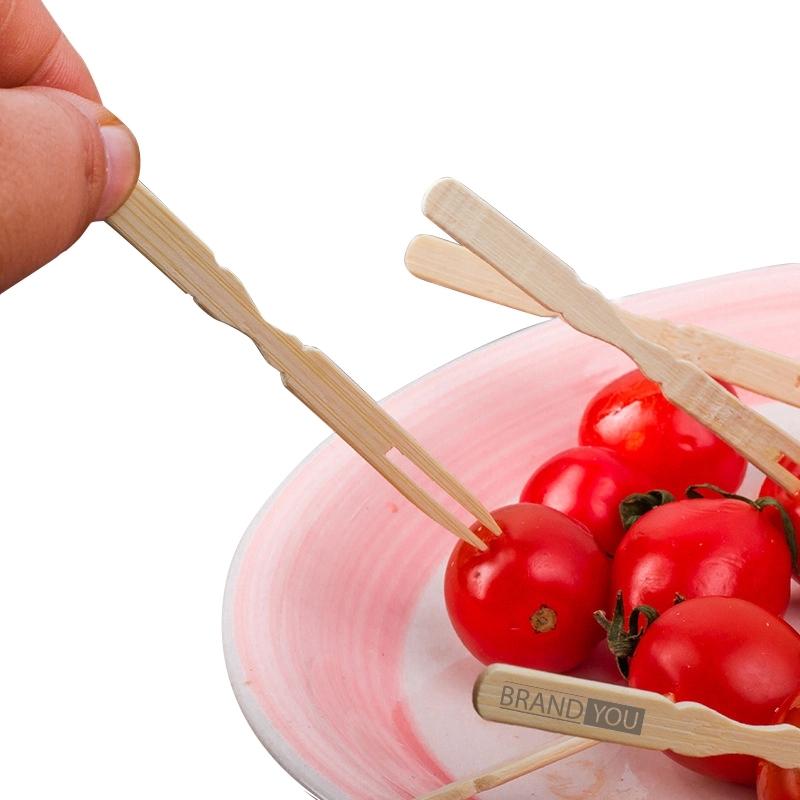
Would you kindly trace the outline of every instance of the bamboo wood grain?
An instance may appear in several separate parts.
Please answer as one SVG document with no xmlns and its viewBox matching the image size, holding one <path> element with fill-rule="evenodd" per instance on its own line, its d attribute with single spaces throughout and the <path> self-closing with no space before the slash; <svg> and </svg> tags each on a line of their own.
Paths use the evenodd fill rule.
<svg viewBox="0 0 800 800">
<path fill-rule="evenodd" d="M 800 408 L 800 362 L 790 358 L 691 324 L 677 324 L 665 319 L 645 317 L 620 308 L 618 312 L 627 325 L 641 336 L 665 347 L 678 357 L 692 362 L 709 374 L 736 386 Z M 420 279 L 482 299 L 542 317 L 554 316 L 552 312 L 536 301 L 483 260 L 459 244 L 423 233 L 412 240 L 405 254 L 405 263 L 409 272 Z"/>
<path fill-rule="evenodd" d="M 306 347 L 295 337 L 271 325 L 262 318 L 241 282 L 229 271 L 220 267 L 208 247 L 140 182 L 124 206 L 107 221 L 110 225 L 214 318 L 239 330 L 253 341 L 269 364 L 279 371 L 285 386 L 350 445 L 413 504 L 446 529 L 480 549 L 487 547 L 465 524 L 415 483 L 387 455 L 393 449 L 401 453 L 485 526 L 496 533 L 500 531 L 487 509 L 418 442 L 323 353 L 315 348 Z"/>
<path fill-rule="evenodd" d="M 453 179 L 443 179 L 432 186 L 423 200 L 423 213 L 456 241 L 468 248 L 541 304 L 560 316 L 575 329 L 612 344 L 627 354 L 649 378 L 660 385 L 665 397 L 706 426 L 792 495 L 800 490 L 800 481 L 778 462 L 784 457 L 800 464 L 800 443 L 736 398 L 695 364 L 676 357 L 662 346 L 643 338 L 628 326 L 614 305 L 595 289 L 583 283 L 572 269 L 466 187 Z"/>
<path fill-rule="evenodd" d="M 478 793 L 492 789 L 583 751 L 600 743 L 599 741 L 575 736 L 561 736 L 546 746 L 522 757 L 513 758 L 467 776 L 417 798 L 415 800 L 468 800 Z"/>
<path fill-rule="evenodd" d="M 699 757 L 737 753 L 764 759 L 784 768 L 800 768 L 800 729 L 790 724 L 756 726 L 737 722 L 699 703 L 691 702 L 674 702 L 657 693 L 502 664 L 495 664 L 486 668 L 474 684 L 473 704 L 484 719 L 559 733 L 655 750 L 668 750 L 688 756 Z"/>
</svg>

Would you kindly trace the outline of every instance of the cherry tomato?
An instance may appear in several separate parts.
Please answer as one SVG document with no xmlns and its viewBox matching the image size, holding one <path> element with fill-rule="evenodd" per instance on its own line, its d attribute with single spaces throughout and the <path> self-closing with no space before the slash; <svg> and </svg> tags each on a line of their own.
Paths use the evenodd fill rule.
<svg viewBox="0 0 800 800">
<path fill-rule="evenodd" d="M 608 554 L 612 555 L 625 532 L 618 508 L 627 495 L 648 491 L 654 487 L 652 479 L 641 471 L 623 461 L 609 448 L 578 446 L 558 453 L 543 464 L 530 476 L 520 495 L 520 502 L 539 503 L 558 510 L 584 524 Z"/>
<path fill-rule="evenodd" d="M 444 588 L 446 607 L 456 633 L 470 652 L 483 663 L 501 662 L 558 672 L 569 670 L 585 659 L 604 636 L 592 614 L 606 603 L 610 574 L 610 560 L 586 528 L 557 510 L 536 504 L 521 503 L 505 506 L 491 513 L 503 532 L 498 537 L 478 523 L 472 528 L 489 547 L 483 552 L 463 541 L 457 543 L 446 566 Z"/>
<path fill-rule="evenodd" d="M 785 509 L 794 527 L 796 533 L 800 533 L 800 494 L 792 495 L 769 478 L 765 478 L 758 494 L 775 498 Z M 780 462 L 796 477 L 800 477 L 800 466 L 784 459 Z M 800 567 L 795 561 L 794 579 L 800 582 Z"/>
<path fill-rule="evenodd" d="M 692 484 L 711 483 L 729 492 L 737 491 L 748 467 L 746 460 L 707 428 L 667 401 L 656 383 L 648 379 L 637 369 L 614 380 L 597 392 L 585 409 L 579 428 L 579 444 L 609 447 L 631 465 L 651 475 L 656 484 L 649 489 L 662 489 L 682 498 L 685 488 Z M 735 394 L 732 386 L 723 383 L 726 389 Z"/>
<path fill-rule="evenodd" d="M 783 769 L 769 762 L 761 761 L 758 766 L 756 784 L 757 796 L 758 800 L 800 800 L 800 769 Z M 787 723 L 800 727 L 800 686 L 797 691 L 784 703 L 772 719 L 774 724 Z"/>
<path fill-rule="evenodd" d="M 707 595 L 734 596 L 752 601 L 779 617 L 788 607 L 791 591 L 792 559 L 786 533 L 779 510 L 736 496 L 702 497 L 667 502 L 647 510 L 633 522 L 616 551 L 612 568 L 611 600 L 621 591 L 628 614 L 636 605 L 649 605 L 661 614 L 673 605 L 677 594 L 686 599 Z M 652 499 L 655 504 L 659 498 L 652 496 L 631 497 L 622 507 Z"/>
<path fill-rule="evenodd" d="M 676 701 L 694 701 L 702 703 L 740 722 L 757 725 L 770 724 L 776 709 L 800 686 L 800 634 L 787 623 L 754 604 L 738 598 L 701 597 L 683 602 L 667 610 L 645 629 L 630 660 L 629 682 L 632 687 L 658 692 Z M 734 782 L 755 784 L 757 759 L 742 755 L 725 755 L 700 758 L 684 756 L 669 752 L 671 758 L 698 773 Z"/>
</svg>

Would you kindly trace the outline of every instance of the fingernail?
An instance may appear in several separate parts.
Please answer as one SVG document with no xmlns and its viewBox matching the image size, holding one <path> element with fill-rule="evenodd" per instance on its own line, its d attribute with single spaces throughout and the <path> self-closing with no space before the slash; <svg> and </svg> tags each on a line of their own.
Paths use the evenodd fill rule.
<svg viewBox="0 0 800 800">
<path fill-rule="evenodd" d="M 95 219 L 104 220 L 120 208 L 133 190 L 139 175 L 139 150 L 137 142 L 126 126 L 119 123 L 102 125 L 100 131 L 105 145 L 107 170 L 105 186 Z"/>
</svg>

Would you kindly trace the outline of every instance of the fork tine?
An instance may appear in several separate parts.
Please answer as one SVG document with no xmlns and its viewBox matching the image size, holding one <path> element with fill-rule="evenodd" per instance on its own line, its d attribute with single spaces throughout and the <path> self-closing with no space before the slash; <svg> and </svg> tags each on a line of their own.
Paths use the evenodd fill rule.
<svg viewBox="0 0 800 800">
<path fill-rule="evenodd" d="M 493 789 L 590 748 L 601 743 L 597 740 L 565 735 L 556 738 L 540 748 L 530 753 L 505 760 L 464 777 L 417 798 L 414 800 L 469 800 L 477 794 Z"/>
<path fill-rule="evenodd" d="M 452 476 L 441 463 L 432 456 L 417 440 L 412 437 L 392 419 L 396 431 L 394 439 L 394 447 L 420 469 L 464 508 L 468 511 L 485 527 L 498 536 L 502 533 L 500 527 L 485 507 L 463 484 Z"/>
<path fill-rule="evenodd" d="M 392 485 L 415 506 L 426 514 L 433 520 L 469 544 L 482 551 L 487 550 L 487 545 L 467 526 L 426 492 L 395 464 L 389 460 L 387 456 L 372 458 L 370 453 L 358 452 Z"/>
<path fill-rule="evenodd" d="M 295 369 L 291 375 L 283 374 L 284 385 L 326 423 L 411 502 L 450 531 L 479 549 L 485 550 L 486 546 L 472 531 L 419 486 L 387 457 L 387 452 L 393 448 L 404 456 L 488 529 L 497 534 L 501 533 L 500 528 L 482 503 L 405 429 L 351 379 L 323 352 L 314 348 L 305 348 L 303 355 L 305 370 Z M 318 390 L 321 380 L 327 390 L 323 396 Z"/>
</svg>

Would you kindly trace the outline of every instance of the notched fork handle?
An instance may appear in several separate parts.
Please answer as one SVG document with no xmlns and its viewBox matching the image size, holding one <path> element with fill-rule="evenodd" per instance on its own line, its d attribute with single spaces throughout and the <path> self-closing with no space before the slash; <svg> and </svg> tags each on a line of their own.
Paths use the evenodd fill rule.
<svg viewBox="0 0 800 800">
<path fill-rule="evenodd" d="M 597 290 L 585 284 L 571 268 L 465 186 L 451 179 L 441 179 L 429 189 L 423 201 L 423 213 L 456 241 L 467 247 L 540 303 L 578 330 L 608 342 L 625 352 L 648 377 L 660 384 L 666 397 L 717 434 L 791 494 L 800 492 L 800 480 L 779 462 L 783 456 L 800 465 L 800 443 L 754 410 L 747 407 L 694 364 L 677 358 L 662 346 L 644 339 L 627 325 L 616 307 Z"/>
<path fill-rule="evenodd" d="M 496 533 L 501 532 L 487 509 L 406 431 L 321 351 L 304 345 L 295 337 L 271 325 L 263 319 L 243 285 L 235 275 L 218 264 L 211 250 L 140 182 L 126 203 L 108 220 L 108 224 L 157 267 L 212 317 L 240 331 L 253 341 L 267 362 L 280 372 L 284 386 L 356 450 L 359 454 L 412 503 L 442 526 L 479 549 L 487 548 L 481 539 L 453 514 L 417 485 L 387 457 L 393 447 L 410 460 L 485 526 Z"/>
<path fill-rule="evenodd" d="M 293 361 L 305 349 L 297 338 L 274 327 L 263 319 L 242 283 L 235 275 L 218 264 L 211 250 L 154 195 L 142 183 L 138 183 L 129 199 L 118 212 L 108 219 L 108 224 L 157 267 L 212 317 L 239 330 L 254 341 L 268 362 L 283 374 L 290 369 Z"/>
</svg>

